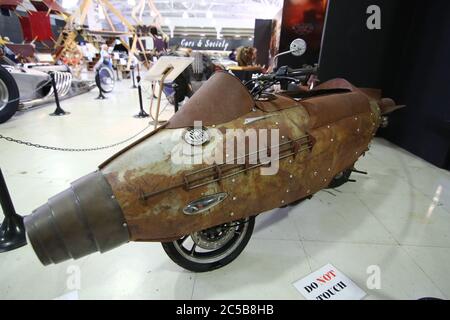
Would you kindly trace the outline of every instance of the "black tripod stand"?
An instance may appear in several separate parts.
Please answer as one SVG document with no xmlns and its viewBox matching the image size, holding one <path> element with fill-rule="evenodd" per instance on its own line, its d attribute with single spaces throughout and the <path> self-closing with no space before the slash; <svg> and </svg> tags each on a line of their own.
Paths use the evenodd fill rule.
<svg viewBox="0 0 450 320">
<path fill-rule="evenodd" d="M 144 111 L 143 106 L 142 92 L 141 83 L 141 79 L 139 65 L 137 65 L 137 68 L 138 74 L 136 78 L 137 82 L 138 94 L 139 98 L 140 110 L 138 114 L 133 117 L 140 118 L 144 118 L 149 117 L 149 114 Z"/>
<path fill-rule="evenodd" d="M 133 84 L 131 88 L 137 88 L 136 84 L 135 83 L 135 76 L 134 72 L 135 66 L 132 66 L 131 69 L 131 75 Z"/>
<path fill-rule="evenodd" d="M 67 112 L 61 108 L 60 103 L 57 87 L 55 77 L 55 73 L 53 72 L 50 73 L 52 87 L 53 89 L 54 96 L 55 98 L 56 108 L 54 112 L 49 115 L 52 116 L 61 116 L 70 114 L 70 112 Z"/>
<path fill-rule="evenodd" d="M 23 246 L 27 243 L 26 241 L 25 230 L 23 222 L 23 217 L 17 214 L 15 210 L 1 170 L 0 168 L 0 201 L 3 212 L 5 217 L 0 227 L 0 252 L 4 252 L 12 250 Z"/>
<path fill-rule="evenodd" d="M 99 90 L 99 96 L 95 99 L 107 99 L 105 95 L 103 94 L 103 90 L 101 86 L 100 80 L 99 69 L 97 69 L 96 72 L 95 81 L 97 86 Z"/>
</svg>

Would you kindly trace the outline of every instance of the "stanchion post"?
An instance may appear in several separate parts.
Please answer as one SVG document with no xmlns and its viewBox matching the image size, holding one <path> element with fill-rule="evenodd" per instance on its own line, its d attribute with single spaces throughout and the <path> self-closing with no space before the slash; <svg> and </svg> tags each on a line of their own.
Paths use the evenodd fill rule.
<svg viewBox="0 0 450 320">
<path fill-rule="evenodd" d="M 179 87 L 177 83 L 176 85 L 175 81 L 172 85 L 172 86 L 174 90 L 174 109 L 175 113 L 178 112 L 179 108 L 179 103 L 177 97 L 179 95 L 177 95 Z"/>
<path fill-rule="evenodd" d="M 56 73 L 52 72 L 50 74 L 52 86 L 53 88 L 54 97 L 55 97 L 56 108 L 54 112 L 49 115 L 52 116 L 61 116 L 70 114 L 70 113 L 65 111 L 61 108 L 59 98 L 56 82 L 55 78 L 55 74 Z"/>
<path fill-rule="evenodd" d="M 20 247 L 26 244 L 25 228 L 23 222 L 23 217 L 17 214 L 14 207 L 3 175 L 0 168 L 0 201 L 3 212 L 5 217 L 0 227 L 0 252 L 4 252 L 12 250 Z"/>
<path fill-rule="evenodd" d="M 119 68 L 117 64 L 116 67 L 116 71 L 117 81 L 121 81 L 119 74 Z"/>
<path fill-rule="evenodd" d="M 131 88 L 137 88 L 136 84 L 135 83 L 135 78 L 134 71 L 135 67 L 134 66 L 131 68 L 131 72 L 132 80 L 133 84 Z"/>
<path fill-rule="evenodd" d="M 144 118 L 149 117 L 149 114 L 144 111 L 143 107 L 142 90 L 140 82 L 141 82 L 141 79 L 139 67 L 138 65 L 138 74 L 136 78 L 137 80 L 137 84 L 139 100 L 140 108 L 140 112 L 136 115 L 133 117 L 140 118 Z"/>
<path fill-rule="evenodd" d="M 99 90 L 99 96 L 95 99 L 106 99 L 106 97 L 103 93 L 102 86 L 101 88 L 100 80 L 99 69 L 97 69 L 96 72 L 95 81 L 97 86 Z"/>
</svg>

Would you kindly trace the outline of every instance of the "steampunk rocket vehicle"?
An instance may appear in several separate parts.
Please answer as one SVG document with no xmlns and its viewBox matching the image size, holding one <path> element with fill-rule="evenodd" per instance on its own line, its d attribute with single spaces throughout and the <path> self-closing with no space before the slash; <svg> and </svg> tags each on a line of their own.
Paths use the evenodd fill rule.
<svg viewBox="0 0 450 320">
<path fill-rule="evenodd" d="M 97 251 L 104 252 L 131 241 L 152 241 L 161 242 L 165 251 L 174 262 L 187 269 L 197 272 L 210 271 L 230 263 L 241 253 L 251 237 L 257 215 L 272 209 L 296 203 L 325 188 L 338 186 L 348 180 L 356 162 L 366 151 L 381 122 L 383 115 L 396 107 L 392 99 L 382 99 L 379 91 L 356 88 L 343 79 L 332 80 L 310 88 L 301 85 L 315 70 L 310 68 L 294 70 L 280 67 L 276 73 L 262 75 L 244 84 L 228 72 L 215 73 L 168 122 L 124 149 L 100 165 L 98 170 L 73 182 L 69 188 L 52 198 L 24 219 L 29 240 L 43 265 L 55 264 L 70 259 L 76 259 Z M 289 91 L 274 90 L 274 86 L 282 82 L 297 83 L 297 89 Z M 230 149 L 230 141 L 236 142 Z"/>
</svg>

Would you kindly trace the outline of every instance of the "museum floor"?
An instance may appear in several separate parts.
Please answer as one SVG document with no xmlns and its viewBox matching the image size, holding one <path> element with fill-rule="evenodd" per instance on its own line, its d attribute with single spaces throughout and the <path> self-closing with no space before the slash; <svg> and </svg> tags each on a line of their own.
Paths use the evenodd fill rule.
<svg viewBox="0 0 450 320">
<path fill-rule="evenodd" d="M 369 176 L 355 175 L 356 183 L 348 183 L 338 189 L 319 192 L 313 198 L 294 207 L 274 210 L 258 217 L 253 237 L 241 256 L 228 266 L 210 273 L 196 274 L 181 269 L 167 257 L 159 243 L 131 243 L 104 254 L 95 254 L 79 260 L 46 267 L 42 266 L 29 245 L 11 252 L 0 254 L 0 299 L 51 299 L 70 294 L 72 298 L 89 299 L 111 298 L 162 299 L 303 299 L 291 283 L 330 262 L 368 293 L 367 299 L 417 299 L 423 297 L 450 298 L 450 173 L 437 168 L 382 139 L 375 139 L 369 152 L 357 164 L 358 169 L 368 171 Z M 47 115 L 55 109 L 53 105 L 20 114 L 0 127 L 2 134 L 43 144 L 74 147 L 86 147 L 109 144 L 122 140 L 145 127 L 149 120 L 132 118 L 138 112 L 137 91 L 130 89 L 130 80 L 119 82 L 113 94 L 105 101 L 95 100 L 97 90 L 61 103 L 71 115 L 55 118 Z M 17 211 L 22 214 L 27 214 L 79 177 L 96 169 L 97 165 L 120 148 L 86 153 L 69 153 L 41 150 L 0 141 L 0 165 L 5 174 Z M 368 267 L 378 265 L 381 272 L 381 289 L 367 289 Z M 81 281 L 79 291 L 67 286 L 74 269 L 70 266 L 79 266 Z M 166 120 L 174 108 L 168 107 L 163 115 Z"/>
</svg>

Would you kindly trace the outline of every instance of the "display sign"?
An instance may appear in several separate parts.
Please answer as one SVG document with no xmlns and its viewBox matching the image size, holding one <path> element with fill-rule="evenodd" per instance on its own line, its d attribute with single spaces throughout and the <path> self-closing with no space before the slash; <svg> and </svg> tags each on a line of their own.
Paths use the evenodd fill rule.
<svg viewBox="0 0 450 320">
<path fill-rule="evenodd" d="M 308 48 L 305 54 L 301 57 L 295 57 L 291 55 L 282 56 L 278 62 L 280 66 L 287 65 L 293 68 L 298 68 L 303 66 L 304 64 L 313 65 L 318 62 L 321 48 L 322 35 L 324 28 L 328 0 L 284 0 L 279 51 L 282 52 L 289 50 L 290 45 L 293 40 L 300 38 L 306 41 Z"/>
<path fill-rule="evenodd" d="M 293 283 L 294 287 L 308 300 L 360 300 L 367 294 L 351 280 L 332 265 L 328 264 L 304 278 Z"/>
<path fill-rule="evenodd" d="M 253 40 L 246 39 L 226 39 L 204 38 L 171 38 L 169 42 L 169 46 L 175 46 L 177 45 L 184 48 L 189 48 L 195 50 L 199 50 L 230 51 L 239 47 L 244 46 L 253 46 Z"/>
<path fill-rule="evenodd" d="M 165 79 L 165 83 L 169 83 L 174 81 L 194 60 L 194 58 L 187 57 L 165 56 L 161 56 L 157 61 L 150 69 L 145 75 L 145 79 L 149 81 L 158 81 L 162 79 L 163 74 L 168 67 L 173 67 L 173 69 L 168 75 Z"/>
</svg>

